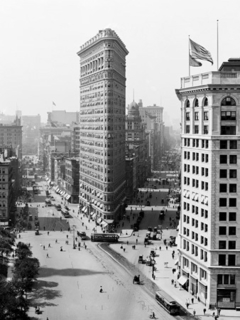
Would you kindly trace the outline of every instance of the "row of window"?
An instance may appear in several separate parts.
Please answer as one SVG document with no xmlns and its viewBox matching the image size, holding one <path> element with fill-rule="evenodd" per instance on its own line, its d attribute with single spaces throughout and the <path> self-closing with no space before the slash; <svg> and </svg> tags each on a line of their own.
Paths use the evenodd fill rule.
<svg viewBox="0 0 240 320">
<path fill-rule="evenodd" d="M 209 187 L 209 186 L 208 182 L 206 182 L 202 181 L 201 184 L 201 190 L 203 190 L 208 191 Z M 199 180 L 197 179 L 192 179 L 192 187 L 197 188 L 199 188 Z M 190 178 L 186 177 L 184 177 L 184 185 L 186 185 L 190 186 Z M 198 201 L 198 200 L 199 199 L 195 200 Z"/>
<path fill-rule="evenodd" d="M 220 140 L 220 149 L 237 149 L 237 140 Z"/>
<path fill-rule="evenodd" d="M 204 176 L 208 177 L 208 168 L 203 168 L 205 167 L 201 168 L 201 175 Z M 198 175 L 199 173 L 199 167 L 197 166 L 192 166 L 192 173 Z M 186 172 L 190 173 L 190 165 L 184 164 L 184 172 Z"/>
<path fill-rule="evenodd" d="M 218 259 L 218 265 L 221 266 L 235 266 L 236 264 L 236 255 L 234 254 L 219 254 Z"/>
<path fill-rule="evenodd" d="M 235 169 L 229 169 L 231 170 L 224 169 L 220 169 L 219 172 L 219 177 L 222 178 L 228 178 L 232 179 L 237 178 L 237 170 Z"/>
<path fill-rule="evenodd" d="M 236 106 L 236 102 L 232 97 L 228 96 L 224 98 L 221 102 L 221 106 Z M 208 106 L 208 99 L 209 98 L 205 97 L 202 102 L 202 106 Z M 196 98 L 193 102 L 193 107 L 199 107 L 199 100 Z M 185 102 L 185 107 L 188 108 L 190 107 L 190 101 L 187 99 Z"/>
<path fill-rule="evenodd" d="M 219 243 L 219 249 L 222 249 L 220 250 L 224 249 L 235 250 L 236 248 L 236 241 L 230 241 L 220 240 Z M 228 247 L 227 245 L 228 242 Z"/>
<path fill-rule="evenodd" d="M 209 155 L 207 154 L 202 153 L 201 156 L 201 161 L 204 162 L 208 163 L 209 159 Z M 200 153 L 194 152 L 192 154 L 192 160 L 195 161 L 199 161 L 199 154 Z M 184 152 L 184 159 L 186 159 L 190 160 L 191 158 L 190 159 L 191 152 L 185 151 Z"/>
<path fill-rule="evenodd" d="M 237 155 L 220 155 L 220 156 L 219 160 L 220 164 L 237 164 Z"/>
<path fill-rule="evenodd" d="M 209 120 L 209 115 L 208 111 L 204 111 L 203 114 L 203 118 L 205 121 Z M 194 112 L 194 120 L 197 121 L 199 120 L 199 112 Z M 186 121 L 190 121 L 190 112 L 186 112 Z"/>
<path fill-rule="evenodd" d="M 237 193 L 237 184 L 228 184 L 230 185 L 224 184 L 220 184 L 219 187 L 219 192 L 222 193 L 228 193 L 226 192 L 233 193 Z"/>
<path fill-rule="evenodd" d="M 228 274 L 218 274 L 217 277 L 217 284 L 220 285 L 235 285 L 235 275 L 231 274 L 230 275 Z"/>
<path fill-rule="evenodd" d="M 199 148 L 200 145 L 200 143 L 202 148 L 208 148 L 209 146 L 209 141 L 204 139 L 196 139 L 184 138 L 184 146 L 186 146 L 191 147 L 191 139 L 192 141 L 192 147 L 194 147 Z M 200 142 L 201 140 L 201 144 Z"/>
<path fill-rule="evenodd" d="M 200 249 L 200 260 L 204 260 L 204 262 L 207 262 L 207 257 L 208 259 L 207 252 L 202 249 Z M 191 254 L 195 256 L 198 256 L 199 252 L 199 248 L 193 244 L 191 246 Z M 187 251 L 190 251 L 190 245 L 189 241 L 188 241 L 184 239 L 183 240 L 183 249 Z M 205 237 L 205 239 L 207 243 L 207 239 Z M 197 270 L 194 271 L 197 273 Z M 196 264 L 195 266 L 197 267 Z"/>
<path fill-rule="evenodd" d="M 219 226 L 219 235 L 223 235 L 234 236 L 236 235 L 236 227 L 234 226 L 228 226 L 230 227 L 224 226 Z"/>
<path fill-rule="evenodd" d="M 204 125 L 203 128 L 203 134 L 208 134 L 209 132 L 209 127 L 208 125 Z M 193 133 L 195 134 L 199 134 L 199 125 L 194 125 L 194 128 Z M 185 133 L 190 133 L 190 125 L 186 125 L 186 128 Z"/>
</svg>

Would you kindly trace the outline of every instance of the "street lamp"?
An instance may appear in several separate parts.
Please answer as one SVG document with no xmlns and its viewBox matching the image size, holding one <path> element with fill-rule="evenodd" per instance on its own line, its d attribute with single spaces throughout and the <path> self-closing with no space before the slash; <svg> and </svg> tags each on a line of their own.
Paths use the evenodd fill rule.
<svg viewBox="0 0 240 320">
<path fill-rule="evenodd" d="M 73 236 L 73 249 L 75 249 L 75 233 L 76 225 L 74 225 L 72 226 Z"/>
</svg>

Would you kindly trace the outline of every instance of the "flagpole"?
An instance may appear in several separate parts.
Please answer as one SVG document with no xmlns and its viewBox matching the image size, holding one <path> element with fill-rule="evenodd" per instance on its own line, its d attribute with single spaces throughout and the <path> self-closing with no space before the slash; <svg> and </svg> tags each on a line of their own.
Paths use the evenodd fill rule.
<svg viewBox="0 0 240 320">
<path fill-rule="evenodd" d="M 189 78 L 190 76 L 190 34 L 188 37 L 188 50 L 189 64 Z"/>
<path fill-rule="evenodd" d="M 218 71 L 219 61 L 219 37 L 218 22 L 220 20 L 217 20 L 217 69 Z"/>
</svg>

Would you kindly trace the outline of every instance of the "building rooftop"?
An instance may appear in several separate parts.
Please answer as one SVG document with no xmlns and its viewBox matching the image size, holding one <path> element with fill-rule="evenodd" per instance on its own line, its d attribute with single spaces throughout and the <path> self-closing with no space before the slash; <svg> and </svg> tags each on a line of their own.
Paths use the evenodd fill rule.
<svg viewBox="0 0 240 320">
<path fill-rule="evenodd" d="M 79 55 L 89 47 L 99 42 L 104 39 L 114 39 L 118 41 L 126 52 L 126 54 L 128 54 L 128 50 L 127 50 L 125 45 L 114 30 L 107 28 L 108 29 L 100 30 L 99 30 L 98 34 L 92 38 L 82 45 L 80 46 L 80 50 L 77 54 Z"/>
</svg>

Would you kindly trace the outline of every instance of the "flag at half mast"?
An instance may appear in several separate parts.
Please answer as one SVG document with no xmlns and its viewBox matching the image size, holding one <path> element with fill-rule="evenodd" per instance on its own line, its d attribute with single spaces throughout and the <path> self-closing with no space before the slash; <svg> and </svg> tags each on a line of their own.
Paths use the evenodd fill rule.
<svg viewBox="0 0 240 320">
<path fill-rule="evenodd" d="M 189 54 L 189 65 L 192 67 L 198 67 L 202 66 L 202 63 L 196 60 Z"/>
<path fill-rule="evenodd" d="M 213 60 L 210 52 L 200 45 L 196 43 L 190 39 L 190 44 L 191 54 L 192 58 L 201 60 L 205 60 L 211 62 L 213 65 Z"/>
</svg>

